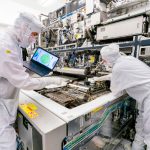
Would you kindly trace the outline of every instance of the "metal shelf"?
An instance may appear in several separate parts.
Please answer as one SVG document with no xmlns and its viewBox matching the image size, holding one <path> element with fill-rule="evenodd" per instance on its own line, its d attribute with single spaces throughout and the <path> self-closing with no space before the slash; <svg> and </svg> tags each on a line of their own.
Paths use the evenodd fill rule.
<svg viewBox="0 0 150 150">
<path fill-rule="evenodd" d="M 89 47 L 83 47 L 68 49 L 54 50 L 51 51 L 54 52 L 63 52 L 76 51 L 92 50 L 99 50 L 103 47 L 108 45 L 110 44 L 103 44 L 101 45 Z M 130 42 L 116 43 L 119 44 L 120 47 L 130 47 L 135 46 L 135 42 L 132 41 Z"/>
<path fill-rule="evenodd" d="M 140 47 L 145 46 L 150 46 L 150 39 L 146 39 L 140 40 L 139 36 L 134 36 L 133 41 L 125 42 L 119 42 L 115 44 L 117 44 L 121 47 L 119 48 L 133 47 L 134 49 L 134 50 L 133 56 L 135 57 L 139 57 L 137 56 L 138 54 L 137 52 Z M 58 53 L 63 52 L 61 53 L 66 52 L 75 52 L 79 51 L 92 50 L 90 51 L 98 50 L 100 51 L 102 47 L 109 45 L 110 43 L 108 44 L 94 45 L 90 47 L 82 47 L 67 49 L 56 50 L 52 50 L 50 51 L 56 53 L 60 52 Z"/>
</svg>

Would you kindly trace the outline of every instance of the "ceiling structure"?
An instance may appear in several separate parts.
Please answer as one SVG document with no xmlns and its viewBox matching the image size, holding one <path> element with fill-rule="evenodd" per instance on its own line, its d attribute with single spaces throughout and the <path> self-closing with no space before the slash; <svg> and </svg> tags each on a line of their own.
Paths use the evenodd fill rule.
<svg viewBox="0 0 150 150">
<path fill-rule="evenodd" d="M 43 14 L 48 15 L 48 13 L 58 9 L 64 5 L 68 1 L 72 1 L 70 0 L 4 0 L 6 1 L 1 1 L 0 10 L 0 24 L 12 25 L 13 23 L 13 21 L 19 12 L 25 11 L 27 12 L 31 12 L 36 15 Z M 110 2 L 110 0 L 100 0 L 103 2 Z"/>
<path fill-rule="evenodd" d="M 16 17 L 18 16 L 19 12 L 29 12 L 34 14 L 38 16 L 42 13 L 43 14 L 48 15 L 48 13 L 57 9 L 61 7 L 65 4 L 65 0 L 4 0 L 6 1 L 1 1 L 0 10 L 0 26 L 3 27 L 5 25 L 13 25 L 13 23 Z"/>
<path fill-rule="evenodd" d="M 17 3 L 33 9 L 40 11 L 42 13 L 46 14 L 46 15 L 50 12 L 55 10 L 61 7 L 65 4 L 65 0 L 14 0 L 12 1 Z"/>
</svg>

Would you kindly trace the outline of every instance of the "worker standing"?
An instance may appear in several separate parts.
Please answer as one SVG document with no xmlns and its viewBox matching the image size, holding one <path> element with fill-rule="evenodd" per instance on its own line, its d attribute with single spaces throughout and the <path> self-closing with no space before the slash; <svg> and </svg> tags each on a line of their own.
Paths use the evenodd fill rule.
<svg viewBox="0 0 150 150">
<path fill-rule="evenodd" d="M 43 26 L 42 25 L 39 21 L 34 15 L 27 13 L 20 13 L 14 24 L 14 26 L 5 32 L 0 34 L 0 89 L 0 150 L 16 150 L 16 134 L 14 129 L 11 125 L 15 122 L 18 104 L 18 98 L 19 90 L 22 89 L 28 90 L 39 89 L 45 87 L 46 85 L 53 84 L 60 84 L 62 83 L 61 79 L 55 78 L 52 79 L 47 77 L 48 78 L 31 78 L 24 67 L 23 68 L 22 51 L 21 47 L 26 48 L 35 41 L 35 37 L 39 33 L 40 33 Z"/>
<path fill-rule="evenodd" d="M 144 146 L 146 143 L 147 147 L 147 150 L 150 150 L 150 126 L 149 128 L 150 122 L 150 70 L 149 66 L 148 66 L 141 61 L 131 56 L 121 56 L 120 52 L 119 51 L 119 46 L 115 44 L 111 44 L 108 46 L 106 46 L 101 49 L 101 53 L 104 64 L 110 67 L 112 67 L 111 86 L 111 90 L 114 95 L 118 95 L 121 92 L 126 91 L 128 94 L 130 96 L 136 100 L 138 104 L 139 114 L 136 121 L 136 133 L 134 141 L 132 145 L 132 150 L 144 150 Z"/>
</svg>

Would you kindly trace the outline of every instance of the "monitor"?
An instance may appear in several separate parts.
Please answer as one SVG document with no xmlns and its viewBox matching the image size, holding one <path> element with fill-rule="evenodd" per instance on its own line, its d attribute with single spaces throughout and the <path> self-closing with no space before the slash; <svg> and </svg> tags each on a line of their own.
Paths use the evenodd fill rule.
<svg viewBox="0 0 150 150">
<path fill-rule="evenodd" d="M 33 56 L 31 60 L 40 64 L 52 70 L 53 70 L 59 59 L 57 56 L 45 50 L 40 47 L 39 46 L 33 55 Z"/>
</svg>

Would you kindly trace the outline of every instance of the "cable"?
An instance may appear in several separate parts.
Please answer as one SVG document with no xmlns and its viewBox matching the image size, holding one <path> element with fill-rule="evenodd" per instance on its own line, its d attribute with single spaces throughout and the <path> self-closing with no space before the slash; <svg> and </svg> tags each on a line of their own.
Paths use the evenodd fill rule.
<svg viewBox="0 0 150 150">
<path fill-rule="evenodd" d="M 86 139 L 91 138 L 89 137 L 94 136 L 92 135 L 97 133 L 97 132 L 101 127 L 103 123 L 107 118 L 110 114 L 111 113 L 117 109 L 121 106 L 122 106 L 123 102 L 118 102 L 117 104 L 113 104 L 113 105 L 106 109 L 105 110 L 102 116 L 102 117 L 98 123 L 90 127 L 87 131 L 83 133 L 79 136 L 69 142 L 65 145 L 63 150 L 71 150 L 73 149 L 83 141 Z"/>
</svg>

